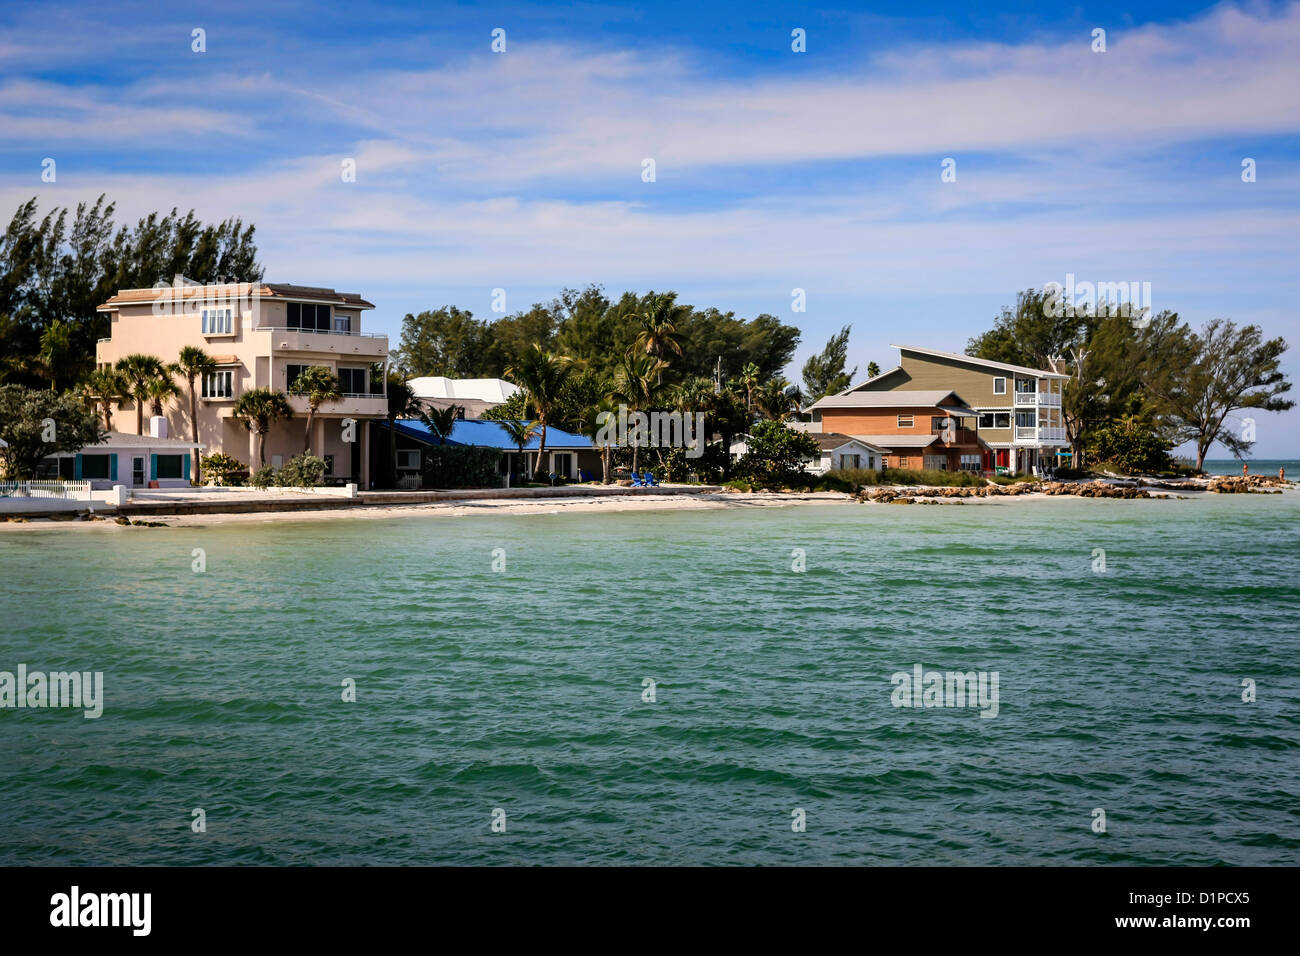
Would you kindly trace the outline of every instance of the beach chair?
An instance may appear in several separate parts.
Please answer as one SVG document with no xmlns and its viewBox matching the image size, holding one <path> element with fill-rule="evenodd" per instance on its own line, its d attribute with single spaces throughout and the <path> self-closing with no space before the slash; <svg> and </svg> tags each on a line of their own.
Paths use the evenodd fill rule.
<svg viewBox="0 0 1300 956">
<path fill-rule="evenodd" d="M 646 471 L 643 475 L 643 483 L 649 487 L 654 487 L 659 485 L 650 472 Z"/>
<path fill-rule="evenodd" d="M 633 487 L 643 487 L 645 486 L 640 476 L 637 472 L 633 471 L 630 474 Z"/>
</svg>

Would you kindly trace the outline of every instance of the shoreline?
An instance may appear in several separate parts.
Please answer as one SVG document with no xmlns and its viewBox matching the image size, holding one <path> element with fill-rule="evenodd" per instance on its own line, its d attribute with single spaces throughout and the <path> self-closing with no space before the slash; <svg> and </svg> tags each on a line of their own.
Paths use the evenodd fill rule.
<svg viewBox="0 0 1300 956">
<path fill-rule="evenodd" d="M 1091 496 L 1054 494 L 1039 490 L 983 496 L 954 494 L 955 489 L 931 486 L 884 485 L 871 487 L 871 493 L 883 496 L 880 501 L 840 492 L 739 492 L 710 487 L 696 491 L 683 485 L 660 492 L 630 494 L 582 493 L 573 488 L 565 495 L 507 496 L 495 494 L 478 497 L 462 494 L 435 500 L 419 500 L 406 503 L 389 500 L 341 504 L 306 501 L 291 509 L 203 510 L 184 514 L 185 501 L 176 503 L 182 511 L 169 512 L 161 501 L 147 511 L 132 509 L 132 514 L 120 516 L 111 511 L 63 517 L 26 516 L 18 512 L 0 517 L 0 532 L 58 528 L 197 527 L 252 523 L 276 523 L 357 518 L 379 520 L 407 517 L 465 517 L 473 515 L 529 515 L 542 516 L 604 512 L 617 513 L 672 510 L 716 510 L 858 503 L 866 506 L 900 504 L 987 506 L 1008 502 L 1080 499 Z M 1195 488 L 1146 488 L 1147 496 L 1120 500 L 1193 500 L 1226 496 Z M 1298 493 L 1294 485 L 1273 492 L 1288 496 Z"/>
</svg>

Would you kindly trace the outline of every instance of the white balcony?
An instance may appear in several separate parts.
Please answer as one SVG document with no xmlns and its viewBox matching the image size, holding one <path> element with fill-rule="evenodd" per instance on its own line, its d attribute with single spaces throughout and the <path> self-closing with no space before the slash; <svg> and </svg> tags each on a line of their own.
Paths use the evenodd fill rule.
<svg viewBox="0 0 1300 956">
<path fill-rule="evenodd" d="M 1066 445 L 1065 429 L 1061 427 L 1035 427 L 1017 426 L 1015 429 L 1014 444 L 1019 445 Z"/>
<path fill-rule="evenodd" d="M 387 398 L 383 396 L 366 396 L 347 394 L 339 401 L 323 404 L 317 411 L 317 416 L 340 417 L 357 417 L 361 418 L 382 417 L 387 416 Z M 308 414 L 308 403 L 305 395 L 289 394 L 288 400 L 295 416 L 304 417 Z"/>
<path fill-rule="evenodd" d="M 388 337 L 382 334 L 334 332 L 325 330 L 309 330 L 260 326 L 255 330 L 267 337 L 275 351 L 289 352 L 296 351 L 329 354 L 344 356 L 361 356 L 379 359 L 387 355 L 388 349 Z"/>
<path fill-rule="evenodd" d="M 1017 392 L 1014 397 L 1014 406 L 1020 408 L 1026 408 L 1044 406 L 1060 407 L 1061 403 L 1061 393 L 1030 391 L 1028 392 Z"/>
</svg>

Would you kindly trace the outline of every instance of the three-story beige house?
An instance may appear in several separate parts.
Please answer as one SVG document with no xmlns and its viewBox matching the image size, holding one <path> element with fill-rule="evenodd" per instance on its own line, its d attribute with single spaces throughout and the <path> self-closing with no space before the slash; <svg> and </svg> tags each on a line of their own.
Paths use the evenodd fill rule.
<svg viewBox="0 0 1300 956">
<path fill-rule="evenodd" d="M 362 331 L 362 312 L 375 307 L 358 295 L 324 288 L 272 283 L 191 284 L 179 280 L 170 287 L 121 290 L 97 309 L 111 318 L 110 336 L 99 341 L 96 355 L 99 366 L 110 366 L 133 352 L 155 356 L 167 364 L 176 361 L 183 346 L 201 347 L 216 363 L 216 370 L 196 383 L 197 437 L 208 453 L 222 452 L 256 469 L 260 463 L 257 436 L 232 414 L 239 396 L 250 389 L 265 388 L 285 392 L 294 417 L 275 423 L 265 438 L 266 463 L 279 466 L 308 447 L 327 462 L 327 474 L 333 482 L 355 481 L 361 489 L 369 488 L 369 420 L 386 417 L 385 373 L 377 373 L 376 366 L 388 367 L 388 337 Z M 306 435 L 307 398 L 289 391 L 298 374 L 308 366 L 325 366 L 339 379 L 343 400 L 322 405 L 316 412 L 310 437 Z M 163 405 L 170 435 L 179 437 L 192 435 L 187 381 L 176 377 L 182 393 Z M 134 405 L 128 400 L 112 412 L 112 430 L 131 432 L 137 427 Z"/>
<path fill-rule="evenodd" d="M 899 453 L 888 464 L 900 467 L 908 451 L 903 437 L 912 433 L 926 448 L 907 457 L 909 466 L 952 468 L 927 446 L 941 447 L 945 429 L 936 418 L 903 414 L 911 409 L 893 409 L 907 397 L 920 396 L 931 404 L 945 394 L 960 399 L 963 409 L 937 408 L 925 414 L 952 417 L 954 425 L 946 426 L 957 438 L 968 434 L 974 446 L 961 448 L 960 467 L 987 471 L 1028 472 L 1058 464 L 1059 453 L 1069 449 L 1061 407 L 1066 375 L 927 348 L 894 345 L 900 352 L 900 365 L 812 405 L 815 429 L 845 433 L 884 445 Z M 869 424 L 862 418 L 886 406 L 899 412 L 896 427 L 862 436 Z"/>
</svg>

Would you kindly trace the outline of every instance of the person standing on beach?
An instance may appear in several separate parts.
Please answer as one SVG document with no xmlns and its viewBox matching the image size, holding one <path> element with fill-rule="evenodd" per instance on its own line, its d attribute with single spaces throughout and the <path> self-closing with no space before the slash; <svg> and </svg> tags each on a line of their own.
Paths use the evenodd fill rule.
<svg viewBox="0 0 1300 956">
<path fill-rule="evenodd" d="M 1242 474 L 1243 477 L 1247 477 L 1248 473 L 1248 463 L 1244 462 L 1243 461 Z"/>
</svg>

